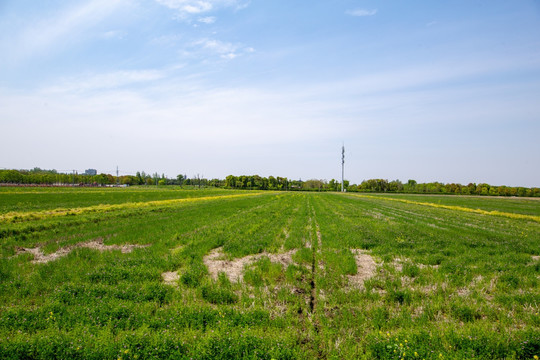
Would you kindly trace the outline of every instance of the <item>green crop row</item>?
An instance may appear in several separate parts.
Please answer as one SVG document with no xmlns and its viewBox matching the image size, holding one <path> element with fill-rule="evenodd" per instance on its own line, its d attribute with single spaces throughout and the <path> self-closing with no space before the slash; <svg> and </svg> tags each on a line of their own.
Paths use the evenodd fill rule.
<svg viewBox="0 0 540 360">
<path fill-rule="evenodd" d="M 451 195 L 432 195 L 410 194 L 401 194 L 397 193 L 381 194 L 374 193 L 369 195 L 373 197 L 378 197 L 382 199 L 388 197 L 396 199 L 404 199 L 412 201 L 432 203 L 438 204 L 464 207 L 474 209 L 479 209 L 487 211 L 498 211 L 510 213 L 532 215 L 540 216 L 540 198 L 497 197 L 481 196 Z"/>
<path fill-rule="evenodd" d="M 221 189 L 211 188 L 200 190 L 186 190 L 173 186 L 166 187 L 140 187 L 118 188 L 6 188 L 0 187 L 0 214 L 12 212 L 25 212 L 51 210 L 59 208 L 66 209 L 104 205 L 130 203 L 138 203 L 150 201 L 203 197 L 231 194 L 231 191 Z M 234 193 L 242 193 L 238 191 Z"/>
<path fill-rule="evenodd" d="M 379 199 L 383 199 L 389 201 L 394 201 L 406 203 L 411 204 L 428 206 L 438 208 L 460 211 L 480 214 L 485 215 L 489 215 L 506 217 L 516 219 L 522 219 L 535 221 L 540 223 L 540 216 L 525 214 L 506 212 L 501 211 L 497 210 L 493 210 L 489 211 L 481 209 L 475 209 L 470 207 L 451 205 L 442 204 L 440 203 L 415 201 L 402 198 L 384 197 L 379 197 Z M 372 196 L 366 195 L 355 195 L 359 197 L 370 198 L 377 198 Z"/>
</svg>

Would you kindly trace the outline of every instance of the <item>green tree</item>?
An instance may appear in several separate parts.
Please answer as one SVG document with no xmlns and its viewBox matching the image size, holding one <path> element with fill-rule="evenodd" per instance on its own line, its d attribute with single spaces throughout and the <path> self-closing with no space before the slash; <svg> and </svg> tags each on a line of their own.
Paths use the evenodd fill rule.
<svg viewBox="0 0 540 360">
<path fill-rule="evenodd" d="M 268 180 L 269 184 L 269 189 L 273 189 L 271 190 L 277 189 L 278 182 L 276 178 L 273 176 L 269 176 Z"/>
<path fill-rule="evenodd" d="M 236 177 L 232 175 L 228 175 L 225 180 L 225 186 L 228 188 L 235 188 L 236 186 Z"/>
<path fill-rule="evenodd" d="M 337 184 L 335 179 L 331 179 L 328 184 L 328 187 L 330 191 L 336 191 L 337 187 L 336 188 Z"/>
<path fill-rule="evenodd" d="M 415 180 L 411 179 L 409 179 L 407 183 L 407 184 L 404 185 L 404 190 L 408 192 L 415 192 L 416 190 L 417 183 Z"/>
<path fill-rule="evenodd" d="M 178 176 L 177 174 L 177 179 L 178 185 L 183 185 L 183 184 L 185 180 L 185 176 L 181 174 L 179 174 Z"/>
</svg>

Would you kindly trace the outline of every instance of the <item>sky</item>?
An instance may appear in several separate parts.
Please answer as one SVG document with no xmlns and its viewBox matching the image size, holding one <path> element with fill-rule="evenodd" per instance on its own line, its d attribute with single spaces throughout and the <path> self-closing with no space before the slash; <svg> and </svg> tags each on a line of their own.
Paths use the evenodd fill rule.
<svg viewBox="0 0 540 360">
<path fill-rule="evenodd" d="M 430 181 L 540 187 L 540 1 L 527 0 L 373 1 L 347 0 L 72 0 L 68 1 L 0 0 L 0 168 L 29 169 L 37 167 L 62 171 L 93 169 L 106 173 L 134 174 L 137 170 L 174 177 L 179 174 L 217 178 L 235 175 L 279 176 L 304 180 L 341 178 L 341 146 L 345 145 L 345 178 L 354 184 L 371 178 Z"/>
</svg>

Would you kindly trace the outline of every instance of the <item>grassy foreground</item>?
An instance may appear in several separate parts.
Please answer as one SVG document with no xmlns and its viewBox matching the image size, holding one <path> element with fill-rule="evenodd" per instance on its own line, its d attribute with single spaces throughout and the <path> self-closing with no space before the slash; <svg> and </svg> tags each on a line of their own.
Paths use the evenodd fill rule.
<svg viewBox="0 0 540 360">
<path fill-rule="evenodd" d="M 540 200 L 429 196 L 365 196 L 353 194 L 167 190 L 137 188 L 133 189 L 30 189 L 0 189 L 0 359 L 78 358 L 83 359 L 343 359 L 347 358 L 370 359 L 533 359 L 540 354 L 540 228 Z M 240 275 L 228 273 L 228 264 L 240 261 Z M 214 263 L 226 271 L 215 276 L 210 254 L 218 254 Z"/>
</svg>

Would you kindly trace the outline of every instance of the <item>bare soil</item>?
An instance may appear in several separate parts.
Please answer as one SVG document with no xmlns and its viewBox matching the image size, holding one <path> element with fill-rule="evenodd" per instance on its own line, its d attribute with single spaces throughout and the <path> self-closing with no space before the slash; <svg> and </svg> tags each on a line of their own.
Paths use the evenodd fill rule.
<svg viewBox="0 0 540 360">
<path fill-rule="evenodd" d="M 224 255 L 221 247 L 212 250 L 208 255 L 203 258 L 203 261 L 213 279 L 217 279 L 220 272 L 224 272 L 231 281 L 242 281 L 243 277 L 242 273 L 245 266 L 258 260 L 263 257 L 268 257 L 273 262 L 279 263 L 286 267 L 293 262 L 292 257 L 296 250 L 294 249 L 284 253 L 274 254 L 265 252 L 231 260 L 228 260 Z"/>
<path fill-rule="evenodd" d="M 174 286 L 176 286 L 180 277 L 179 276 L 178 272 L 174 271 L 175 272 L 165 272 L 161 274 L 164 284 Z"/>
<path fill-rule="evenodd" d="M 366 280 L 372 277 L 376 274 L 376 264 L 373 257 L 365 250 L 359 249 L 350 249 L 355 256 L 356 263 L 357 267 L 357 275 L 348 275 L 350 285 L 356 288 L 363 289 L 365 280 Z"/>
<path fill-rule="evenodd" d="M 137 245 L 133 244 L 119 245 L 107 245 L 103 244 L 103 238 L 98 238 L 87 242 L 78 244 L 62 248 L 53 253 L 45 254 L 40 247 L 32 248 L 18 248 L 16 255 L 24 253 L 31 253 L 34 257 L 31 263 L 47 263 L 68 255 L 72 251 L 77 248 L 88 248 L 100 251 L 104 251 L 119 250 L 123 253 L 131 253 L 136 248 L 143 248 L 151 245 Z"/>
</svg>

